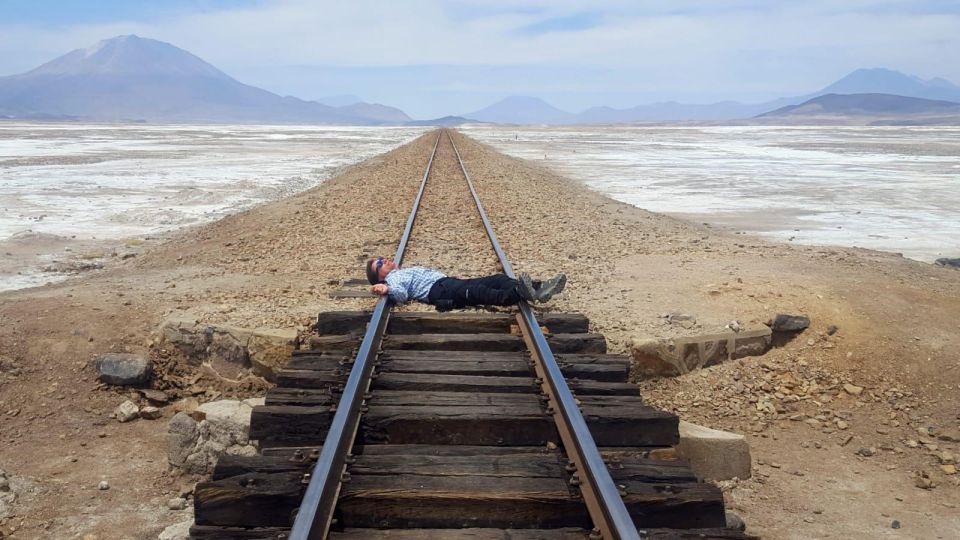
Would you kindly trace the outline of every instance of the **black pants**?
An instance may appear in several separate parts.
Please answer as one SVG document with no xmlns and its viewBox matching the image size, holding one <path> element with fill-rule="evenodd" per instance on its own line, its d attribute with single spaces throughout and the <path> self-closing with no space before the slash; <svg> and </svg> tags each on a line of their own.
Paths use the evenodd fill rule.
<svg viewBox="0 0 960 540">
<path fill-rule="evenodd" d="M 428 303 L 435 305 L 439 311 L 447 311 L 451 309 L 457 309 L 469 306 L 492 305 L 504 306 L 517 304 L 521 298 L 517 290 L 518 281 L 503 274 L 497 274 L 480 278 L 464 279 L 449 277 L 441 278 L 433 285 L 428 294 Z"/>
</svg>

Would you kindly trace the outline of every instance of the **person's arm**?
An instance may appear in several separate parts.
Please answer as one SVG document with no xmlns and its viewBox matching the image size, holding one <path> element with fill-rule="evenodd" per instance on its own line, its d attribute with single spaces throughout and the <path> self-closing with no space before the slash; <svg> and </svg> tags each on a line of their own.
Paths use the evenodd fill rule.
<svg viewBox="0 0 960 540">
<path fill-rule="evenodd" d="M 382 283 L 378 283 L 371 287 L 372 292 L 379 295 L 385 295 L 389 293 L 389 288 L 386 284 Z"/>
<path fill-rule="evenodd" d="M 395 270 L 388 275 L 383 285 L 387 288 L 386 293 L 398 304 L 407 302 L 409 298 L 408 286 L 411 277 L 399 270 Z"/>
</svg>

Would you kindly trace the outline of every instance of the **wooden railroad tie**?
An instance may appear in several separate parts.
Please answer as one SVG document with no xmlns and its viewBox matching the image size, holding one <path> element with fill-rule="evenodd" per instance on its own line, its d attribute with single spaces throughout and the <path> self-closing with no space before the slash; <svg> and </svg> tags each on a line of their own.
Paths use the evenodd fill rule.
<svg viewBox="0 0 960 540">
<path fill-rule="evenodd" d="M 392 314 L 353 451 L 354 455 L 341 489 L 332 539 L 513 539 L 582 540 L 590 534 L 591 521 L 562 448 L 546 398 L 541 394 L 521 338 L 510 331 L 517 319 L 506 313 L 405 313 Z M 211 479 L 196 487 L 194 538 L 278 538 L 288 532 L 339 399 L 338 391 L 347 378 L 370 313 L 341 311 L 320 314 L 316 326 L 318 334 L 292 356 L 262 406 L 254 408 L 249 436 L 261 444 L 259 456 L 221 456 Z M 645 405 L 635 385 L 628 382 L 630 358 L 606 353 L 604 336 L 590 333 L 584 315 L 551 313 L 539 317 L 560 366 L 636 526 L 652 539 L 748 539 L 748 535 L 726 528 L 721 490 L 699 481 L 669 448 L 678 442 L 678 417 Z"/>
</svg>

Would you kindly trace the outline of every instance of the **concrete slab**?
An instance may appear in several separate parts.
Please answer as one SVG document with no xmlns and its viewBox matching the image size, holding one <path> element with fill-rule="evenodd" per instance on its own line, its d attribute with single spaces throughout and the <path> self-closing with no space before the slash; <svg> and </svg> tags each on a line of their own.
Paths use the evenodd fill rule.
<svg viewBox="0 0 960 540">
<path fill-rule="evenodd" d="M 772 344 L 772 331 L 766 325 L 737 332 L 733 331 L 670 339 L 640 338 L 634 339 L 630 345 L 636 373 L 643 378 L 662 376 L 677 376 L 731 359 L 761 355 L 768 351 Z"/>
<path fill-rule="evenodd" d="M 728 480 L 734 477 L 743 479 L 751 477 L 751 459 L 749 445 L 743 435 L 716 430 L 681 420 L 679 425 L 680 441 L 678 448 L 680 455 L 689 462 L 691 468 L 700 479 L 719 480 Z"/>
</svg>

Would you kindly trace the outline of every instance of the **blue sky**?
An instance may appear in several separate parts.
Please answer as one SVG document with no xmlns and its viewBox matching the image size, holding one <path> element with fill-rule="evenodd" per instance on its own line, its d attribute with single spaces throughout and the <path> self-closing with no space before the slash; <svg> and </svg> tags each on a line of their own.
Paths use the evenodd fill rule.
<svg viewBox="0 0 960 540">
<path fill-rule="evenodd" d="M 67 52 L 113 36 L 131 33 L 172 43 L 203 58 L 243 82 L 308 99 L 345 94 L 398 106 L 417 118 L 469 112 L 508 95 L 536 95 L 573 112 L 593 105 L 630 106 L 657 101 L 709 102 L 729 99 L 753 102 L 814 91 L 860 67 L 886 67 L 925 78 L 943 77 L 960 84 L 960 1 L 852 0 L 761 1 L 757 0 L 632 0 L 577 2 L 570 0 L 409 0 L 405 1 L 229 0 L 102 1 L 0 0 L 0 75 L 20 73 Z"/>
</svg>

